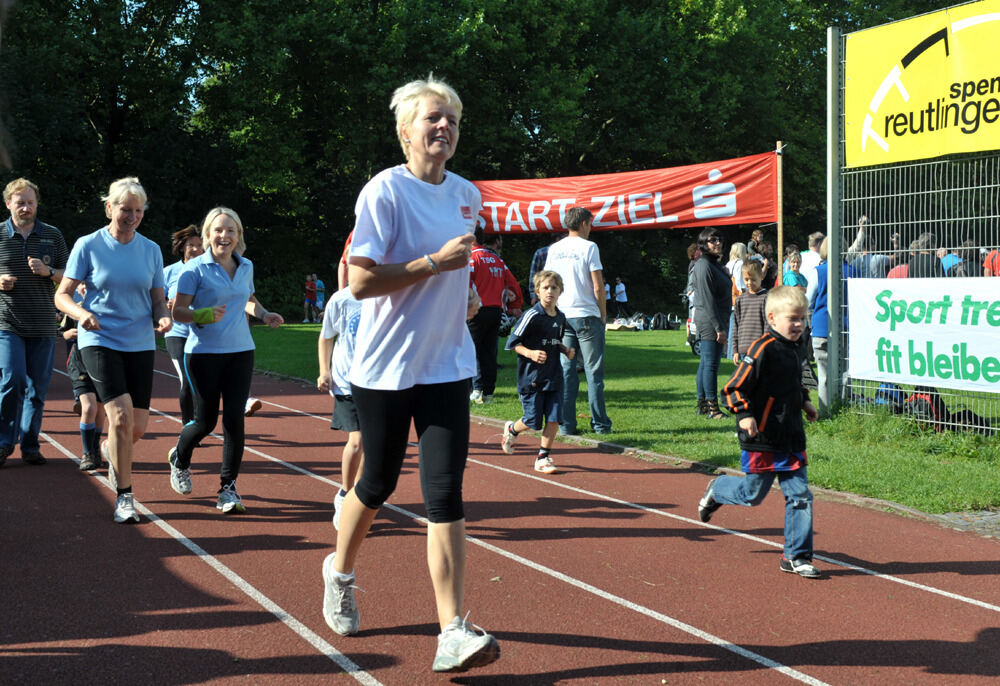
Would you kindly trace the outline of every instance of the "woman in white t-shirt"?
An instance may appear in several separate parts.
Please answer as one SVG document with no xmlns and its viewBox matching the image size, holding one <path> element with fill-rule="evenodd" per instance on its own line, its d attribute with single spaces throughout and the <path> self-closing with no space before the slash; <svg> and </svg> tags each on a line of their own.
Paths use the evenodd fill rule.
<svg viewBox="0 0 1000 686">
<path fill-rule="evenodd" d="M 363 189 L 356 204 L 356 222 L 349 261 L 349 285 L 362 307 L 350 380 L 360 425 L 365 459 L 360 479 L 343 500 L 336 549 L 324 560 L 324 619 L 340 635 L 357 634 L 361 621 L 354 597 L 354 568 L 362 543 L 379 509 L 395 488 L 405 455 L 411 422 L 418 436 L 421 484 L 429 523 L 427 553 L 441 630 L 433 671 L 459 671 L 489 663 L 500 657 L 497 640 L 466 621 L 463 606 L 465 563 L 465 518 L 462 500 L 462 484 L 469 439 L 469 381 L 475 374 L 475 353 L 465 320 L 479 305 L 469 286 L 469 261 L 474 230 L 481 207 L 480 193 L 470 182 L 444 169 L 458 142 L 462 102 L 448 85 L 431 77 L 426 81 L 414 81 L 396 90 L 390 104 L 396 115 L 396 132 L 408 162 L 379 172 Z"/>
</svg>

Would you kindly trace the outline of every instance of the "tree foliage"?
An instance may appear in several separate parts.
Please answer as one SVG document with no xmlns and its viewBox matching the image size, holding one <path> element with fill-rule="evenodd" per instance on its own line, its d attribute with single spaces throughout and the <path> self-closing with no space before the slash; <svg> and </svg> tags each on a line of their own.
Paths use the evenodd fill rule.
<svg viewBox="0 0 1000 686">
<path fill-rule="evenodd" d="M 330 284 L 344 238 L 352 227 L 356 194 L 371 175 L 402 160 L 388 104 L 393 88 L 432 72 L 450 82 L 464 99 L 462 139 L 451 169 L 471 179 L 549 177 L 665 167 L 763 152 L 784 141 L 786 236 L 796 241 L 824 225 L 826 26 L 836 25 L 846 32 L 936 9 L 931 1 L 895 0 L 891 2 L 775 0 L 574 0 L 434 0 L 67 0 L 57 3 L 17 2 L 9 14 L 0 59 L 3 122 L 14 175 L 25 175 L 42 185 L 42 215 L 74 238 L 104 222 L 99 197 L 113 178 L 139 175 L 152 201 L 142 230 L 166 248 L 169 232 L 200 219 L 210 207 L 226 203 L 241 212 L 263 299 L 286 309 L 298 307 L 301 275 L 317 270 Z M 692 232 L 675 230 L 597 234 L 608 275 L 622 275 L 634 285 L 629 294 L 646 310 L 676 306 Z M 506 241 L 507 260 L 522 279 L 539 238 Z M 746 239 L 749 228 L 732 230 L 733 239 Z"/>
</svg>

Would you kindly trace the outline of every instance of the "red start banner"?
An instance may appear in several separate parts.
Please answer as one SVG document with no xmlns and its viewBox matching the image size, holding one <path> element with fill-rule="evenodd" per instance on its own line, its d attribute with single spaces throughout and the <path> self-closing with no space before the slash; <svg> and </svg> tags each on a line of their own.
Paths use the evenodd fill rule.
<svg viewBox="0 0 1000 686">
<path fill-rule="evenodd" d="M 681 228 L 702 226 L 768 223 L 777 221 L 777 157 L 775 151 L 751 156 L 702 164 L 646 171 L 544 179 L 473 182 L 481 191 L 483 206 L 478 223 L 489 233 L 562 232 L 564 215 L 570 207 L 583 206 L 593 212 L 593 230 Z"/>
</svg>

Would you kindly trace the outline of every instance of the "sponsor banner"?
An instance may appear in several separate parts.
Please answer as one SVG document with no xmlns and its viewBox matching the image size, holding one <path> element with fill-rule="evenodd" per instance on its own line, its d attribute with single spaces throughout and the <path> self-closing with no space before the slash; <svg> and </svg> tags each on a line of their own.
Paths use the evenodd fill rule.
<svg viewBox="0 0 1000 686">
<path fill-rule="evenodd" d="M 777 153 L 771 152 L 758 155 L 689 166 L 636 172 L 543 179 L 473 182 L 481 190 L 483 205 L 479 222 L 487 232 L 524 233 L 562 231 L 565 212 L 573 206 L 586 206 L 594 215 L 593 230 L 678 228 L 687 227 L 777 222 Z"/>
<path fill-rule="evenodd" d="M 846 166 L 853 167 L 891 163 L 959 153 L 1000 149 L 1000 4 L 1000 0 L 982 0 L 845 36 L 845 138 Z"/>
<path fill-rule="evenodd" d="M 847 279 L 850 307 L 848 374 L 854 378 L 964 390 L 1000 392 L 1000 304 L 996 280 L 988 278 L 947 278 L 943 279 Z"/>
</svg>

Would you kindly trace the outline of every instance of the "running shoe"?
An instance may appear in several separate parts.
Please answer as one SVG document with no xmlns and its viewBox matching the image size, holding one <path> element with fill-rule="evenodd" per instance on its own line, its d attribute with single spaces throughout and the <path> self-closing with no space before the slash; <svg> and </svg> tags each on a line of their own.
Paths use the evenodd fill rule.
<svg viewBox="0 0 1000 686">
<path fill-rule="evenodd" d="M 79 471 L 92 471 L 97 469 L 100 467 L 101 463 L 100 459 L 92 453 L 86 451 L 82 457 L 79 466 Z"/>
<path fill-rule="evenodd" d="M 172 447 L 168 453 L 168 462 L 170 470 L 170 486 L 177 494 L 186 495 L 192 493 L 192 485 L 190 472 L 189 468 L 182 469 L 175 466 L 177 447 Z"/>
<path fill-rule="evenodd" d="M 504 427 L 501 446 L 503 452 L 510 454 L 514 454 L 514 444 L 517 437 L 513 432 L 514 426 L 514 422 L 510 421 L 507 421 Z"/>
<path fill-rule="evenodd" d="M 335 530 L 339 530 L 339 522 L 341 510 L 345 496 L 342 490 L 339 489 L 334 499 L 334 513 L 332 521 Z"/>
<path fill-rule="evenodd" d="M 470 395 L 470 399 L 471 403 L 476 404 L 483 404 L 483 394 L 481 390 L 473 390 Z"/>
<path fill-rule="evenodd" d="M 544 474 L 553 474 L 558 473 L 558 469 L 550 457 L 549 456 L 537 458 L 534 464 L 534 470 Z"/>
<path fill-rule="evenodd" d="M 322 575 L 324 583 L 323 613 L 325 621 L 332 630 L 342 636 L 347 636 L 357 634 L 360 628 L 360 614 L 357 606 L 354 592 L 356 588 L 354 575 L 345 581 L 340 581 L 334 568 L 335 553 L 331 553 L 325 558 L 322 569 Z"/>
<path fill-rule="evenodd" d="M 698 508 L 698 512 L 700 520 L 705 523 L 709 522 L 712 516 L 722 505 L 713 499 L 713 489 L 717 478 L 710 481 L 705 493 L 699 502 Z"/>
<path fill-rule="evenodd" d="M 13 451 L 13 448 L 10 446 L 2 446 L 0 449 L 0 468 L 4 465 L 7 459 Z"/>
<path fill-rule="evenodd" d="M 224 514 L 236 513 L 241 514 L 247 511 L 236 489 L 235 482 L 225 485 L 219 492 L 216 507 Z"/>
<path fill-rule="evenodd" d="M 821 577 L 821 573 L 812 563 L 811 559 L 802 557 L 792 560 L 788 560 L 783 554 L 780 563 L 780 569 L 784 572 L 797 574 L 805 578 L 817 578 Z"/>
<path fill-rule="evenodd" d="M 500 648 L 496 639 L 479 627 L 467 622 L 468 612 L 464 620 L 456 616 L 438 636 L 438 646 L 432 669 L 436 672 L 461 672 L 468 669 L 487 665 L 497 660 L 500 655 Z"/>
<path fill-rule="evenodd" d="M 262 408 L 262 401 L 256 398 L 250 397 L 247 401 L 244 413 L 246 417 L 251 417 L 258 411 Z"/>
<path fill-rule="evenodd" d="M 117 496 L 113 518 L 116 523 L 138 523 L 140 519 L 134 504 L 134 498 L 132 493 L 122 493 Z"/>
<path fill-rule="evenodd" d="M 29 465 L 44 465 L 47 461 L 45 457 L 38 451 L 24 451 L 22 448 L 21 454 L 22 460 Z"/>
</svg>

